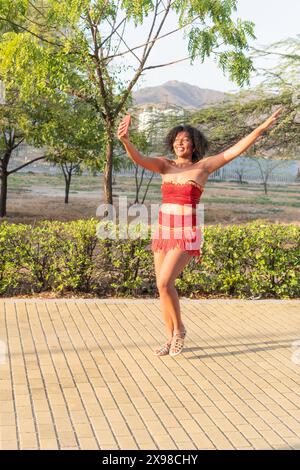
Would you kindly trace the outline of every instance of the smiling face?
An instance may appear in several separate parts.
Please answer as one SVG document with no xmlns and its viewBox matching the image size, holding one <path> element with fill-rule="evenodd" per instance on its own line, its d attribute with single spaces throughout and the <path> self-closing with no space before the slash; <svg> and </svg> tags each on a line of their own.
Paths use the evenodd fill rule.
<svg viewBox="0 0 300 470">
<path fill-rule="evenodd" d="M 192 159 L 193 151 L 194 149 L 193 142 L 188 132 L 184 131 L 182 131 L 177 134 L 173 143 L 173 147 L 176 157 L 179 158 L 190 160 Z"/>
</svg>

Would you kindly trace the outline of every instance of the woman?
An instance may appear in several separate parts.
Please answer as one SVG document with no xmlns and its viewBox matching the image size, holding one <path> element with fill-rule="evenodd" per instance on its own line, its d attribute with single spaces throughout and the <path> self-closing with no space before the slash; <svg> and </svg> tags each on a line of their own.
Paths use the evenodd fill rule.
<svg viewBox="0 0 300 470">
<path fill-rule="evenodd" d="M 118 137 L 123 144 L 129 157 L 137 164 L 151 171 L 162 174 L 162 188 L 163 201 L 159 215 L 159 224 L 152 240 L 157 287 L 159 291 L 161 306 L 168 335 L 168 341 L 153 353 L 159 356 L 169 355 L 176 356 L 182 352 L 186 331 L 182 322 L 178 295 L 174 284 L 176 279 L 184 269 L 194 255 L 200 258 L 200 244 L 201 238 L 200 229 L 196 222 L 196 208 L 209 176 L 218 169 L 225 165 L 247 150 L 257 139 L 266 130 L 276 121 L 282 109 L 281 107 L 252 132 L 233 146 L 221 153 L 204 158 L 207 147 L 207 141 L 200 131 L 188 125 L 178 126 L 172 129 L 167 136 L 167 143 L 169 150 L 175 154 L 175 160 L 171 160 L 164 157 L 150 157 L 141 155 L 130 141 L 128 134 L 128 117 L 123 119 L 118 128 Z"/>
</svg>

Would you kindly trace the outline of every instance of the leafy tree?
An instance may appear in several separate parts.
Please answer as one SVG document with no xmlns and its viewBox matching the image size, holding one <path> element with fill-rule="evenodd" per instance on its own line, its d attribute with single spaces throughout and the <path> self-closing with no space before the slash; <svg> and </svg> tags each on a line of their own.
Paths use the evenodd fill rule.
<svg viewBox="0 0 300 470">
<path fill-rule="evenodd" d="M 59 102 L 50 105 L 44 104 L 48 109 L 48 119 L 39 131 L 43 139 L 43 143 L 48 146 L 47 159 L 60 167 L 64 176 L 65 182 L 65 203 L 68 203 L 72 174 L 81 174 L 84 168 L 86 168 L 92 171 L 96 171 L 97 156 L 103 149 L 104 144 L 103 139 L 103 132 L 97 115 L 89 104 L 80 102 L 75 98 L 66 96 L 64 102 L 61 97 Z"/>
<path fill-rule="evenodd" d="M 31 126 L 36 124 L 36 118 L 34 109 L 30 108 L 19 99 L 18 93 L 9 91 L 5 95 L 5 102 L 0 105 L 0 192 L 0 217 L 6 216 L 8 181 L 8 177 L 12 174 L 33 163 L 39 160 L 45 159 L 45 155 L 33 159 L 11 169 L 8 169 L 13 153 L 22 143 L 27 136 L 29 140 L 29 130 Z M 37 145 L 38 139 L 35 140 Z"/>
<path fill-rule="evenodd" d="M 190 119 L 193 124 L 202 128 L 208 135 L 210 142 L 210 153 L 216 153 L 231 145 L 248 133 L 249 133 L 261 122 L 276 108 L 282 106 L 283 110 L 280 120 L 276 126 L 268 132 L 267 136 L 262 135 L 251 149 L 246 152 L 257 156 L 265 155 L 267 157 L 288 159 L 293 158 L 297 154 L 300 144 L 300 139 L 298 129 L 298 125 L 295 121 L 295 117 L 298 109 L 298 105 L 294 103 L 292 93 L 287 91 L 281 94 L 274 95 L 270 94 L 243 101 L 238 98 L 234 100 L 221 105 L 203 109 L 193 114 Z"/>
<path fill-rule="evenodd" d="M 242 100 L 238 98 L 221 105 L 200 110 L 193 114 L 190 119 L 191 123 L 205 132 L 210 142 L 210 153 L 215 154 L 231 146 L 238 140 L 249 133 L 279 106 L 283 106 L 284 110 L 276 126 L 268 132 L 267 136 L 262 135 L 247 152 L 247 156 L 251 157 L 257 164 L 261 175 L 265 193 L 267 193 L 267 187 L 270 176 L 274 169 L 284 164 L 286 160 L 296 158 L 299 152 L 300 144 L 299 125 L 296 118 L 298 111 L 298 104 L 294 100 L 293 91 L 287 90 L 279 94 L 262 94 L 254 99 L 245 98 L 243 93 Z M 267 162 L 260 162 L 257 157 L 263 158 Z M 256 93 L 257 89 L 251 92 Z"/>
<path fill-rule="evenodd" d="M 284 40 L 278 41 L 260 49 L 252 47 L 253 54 L 253 58 L 259 58 L 264 57 L 265 59 L 272 58 L 272 63 L 268 68 L 267 66 L 261 67 L 257 66 L 256 69 L 259 74 L 264 78 L 261 87 L 259 88 L 278 91 L 282 92 L 286 90 L 299 92 L 300 84 L 300 34 L 295 37 L 288 38 Z M 274 65 L 274 60 L 276 61 Z"/>
</svg>

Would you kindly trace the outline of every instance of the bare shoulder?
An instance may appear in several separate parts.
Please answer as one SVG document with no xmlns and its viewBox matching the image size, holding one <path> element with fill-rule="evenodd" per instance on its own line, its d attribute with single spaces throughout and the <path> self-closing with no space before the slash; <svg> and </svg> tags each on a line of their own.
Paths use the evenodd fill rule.
<svg viewBox="0 0 300 470">
<path fill-rule="evenodd" d="M 172 160 L 166 157 L 159 157 L 161 158 L 165 161 L 166 165 L 171 166 L 169 167 L 173 167 L 177 165 L 175 163 L 174 160 Z"/>
<path fill-rule="evenodd" d="M 166 157 L 161 156 L 157 156 L 159 157 L 155 157 L 161 161 L 162 169 L 162 173 L 166 173 L 172 168 L 175 166 L 176 166 L 173 160 L 170 159 Z"/>
<path fill-rule="evenodd" d="M 199 170 L 201 169 L 205 173 L 211 174 L 212 173 L 226 164 L 226 161 L 224 157 L 224 152 L 220 152 L 222 153 L 215 154 L 207 157 L 196 163 L 200 166 L 198 166 Z"/>
<path fill-rule="evenodd" d="M 203 158 L 194 164 L 195 169 L 199 170 L 199 171 L 203 172 L 207 171 L 209 159 L 212 158 L 208 156 Z"/>
</svg>

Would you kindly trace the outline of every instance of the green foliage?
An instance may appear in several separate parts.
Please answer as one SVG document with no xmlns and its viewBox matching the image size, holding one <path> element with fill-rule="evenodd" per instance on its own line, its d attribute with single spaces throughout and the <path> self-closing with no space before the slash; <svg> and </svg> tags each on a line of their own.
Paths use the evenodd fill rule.
<svg viewBox="0 0 300 470">
<path fill-rule="evenodd" d="M 91 275 L 94 260 L 93 256 L 97 240 L 95 232 L 95 222 L 91 221 L 80 221 L 65 223 L 44 221 L 34 228 L 28 225 L 2 223 L 0 230 L 0 241 L 7 244 L 0 249 L 1 257 L 0 261 L 1 271 L 0 293 L 13 288 L 19 283 L 21 291 L 26 289 L 32 292 L 38 292 L 51 289 L 56 292 L 66 289 L 78 290 L 88 292 L 91 287 Z"/>
<path fill-rule="evenodd" d="M 263 89 L 272 90 L 276 92 L 282 92 L 286 90 L 293 91 L 295 94 L 295 98 L 299 95 L 297 100 L 299 104 L 300 84 L 299 66 L 300 62 L 300 34 L 296 35 L 297 36 L 281 40 L 259 49 L 253 48 L 253 58 L 262 57 L 273 59 L 271 66 L 263 68 L 261 67 L 257 67 L 257 73 L 261 75 L 264 79 L 259 88 Z M 276 61 L 274 65 L 274 60 Z"/>
<path fill-rule="evenodd" d="M 194 285 L 193 296 L 209 292 L 214 294 L 221 293 L 247 298 L 251 296 L 283 298 L 300 297 L 300 269 L 299 265 L 300 253 L 300 230 L 299 226 L 274 224 L 264 225 L 258 221 L 242 226 L 234 226 L 225 227 L 219 226 L 206 228 L 203 250 L 203 268 L 192 272 L 185 270 L 183 279 L 179 281 L 182 292 L 190 293 L 192 284 Z"/>
<path fill-rule="evenodd" d="M 66 223 L 45 221 L 34 227 L 18 224 L 3 223 L 0 227 L 0 294 L 10 295 L 51 290 L 62 295 L 67 291 L 91 293 L 106 296 L 114 295 L 123 296 L 153 295 L 156 291 L 153 255 L 149 248 L 150 242 L 148 228 L 142 224 L 119 227 L 111 222 L 99 222 L 95 219 Z M 209 226 L 205 228 L 201 265 L 197 265 L 193 258 L 176 283 L 181 295 L 197 298 L 204 295 L 224 295 L 245 298 L 254 297 L 293 298 L 300 297 L 300 227 L 292 225 L 263 224 L 258 221 L 241 226 L 217 227 Z M 105 237 L 99 230 L 106 226 Z M 129 229 L 132 238 L 124 238 Z M 114 239 L 109 238 L 109 234 L 116 234 Z"/>
<path fill-rule="evenodd" d="M 270 150 L 272 153 L 272 158 L 293 158 L 298 152 L 300 145 L 299 125 L 295 119 L 299 105 L 294 99 L 292 91 L 285 91 L 280 94 L 268 94 L 264 93 L 253 98 L 250 93 L 238 95 L 233 99 L 225 103 L 198 111 L 190 116 L 190 122 L 197 127 L 201 128 L 206 133 L 208 138 L 211 143 L 209 153 L 213 154 L 224 150 L 232 145 L 256 128 L 262 121 L 274 111 L 275 107 L 282 106 L 283 112 L 278 123 L 259 139 L 251 149 L 247 150 L 247 155 L 268 156 Z"/>
<path fill-rule="evenodd" d="M 151 0 L 123 0 L 122 3 L 122 8 L 126 10 L 126 14 L 128 18 L 128 19 L 132 19 L 134 21 L 135 25 L 144 23 L 143 22 L 144 18 L 148 16 L 149 12 L 154 10 L 154 2 Z"/>
</svg>

